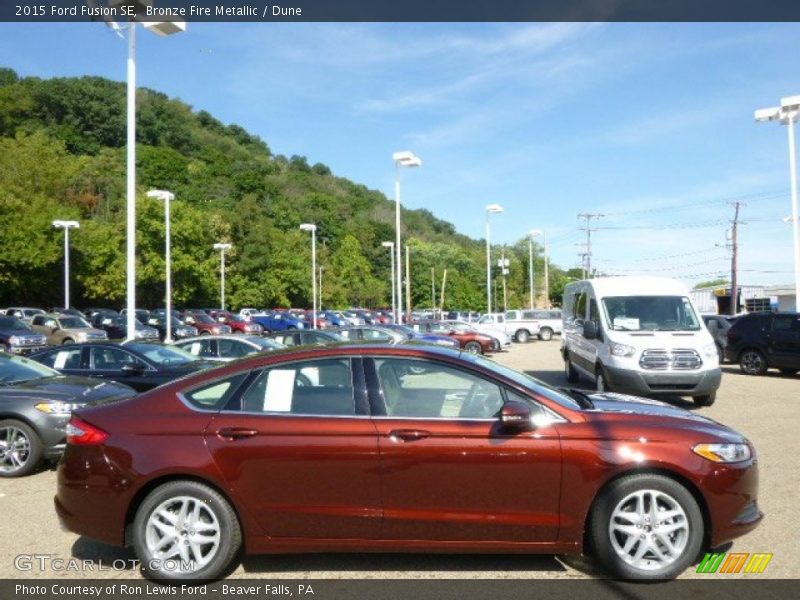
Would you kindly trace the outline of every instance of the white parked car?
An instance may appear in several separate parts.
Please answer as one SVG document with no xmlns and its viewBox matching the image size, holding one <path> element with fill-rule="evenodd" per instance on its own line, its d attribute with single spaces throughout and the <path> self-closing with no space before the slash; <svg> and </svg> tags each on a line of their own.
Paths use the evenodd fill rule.
<svg viewBox="0 0 800 600">
<path fill-rule="evenodd" d="M 721 379 L 717 348 L 713 338 L 703 323 L 686 287 L 678 280 L 656 277 L 614 277 L 586 280 L 568 284 L 564 291 L 562 351 L 568 381 L 575 384 L 581 375 L 594 381 L 598 391 L 611 391 L 642 396 L 691 396 L 697 405 L 706 406 L 714 402 Z"/>
<path fill-rule="evenodd" d="M 539 322 L 534 315 L 536 311 L 521 309 L 519 310 L 508 310 L 504 315 L 506 327 L 511 334 L 514 340 L 521 343 L 525 343 L 529 341 L 531 337 L 539 336 L 540 327 Z"/>
</svg>

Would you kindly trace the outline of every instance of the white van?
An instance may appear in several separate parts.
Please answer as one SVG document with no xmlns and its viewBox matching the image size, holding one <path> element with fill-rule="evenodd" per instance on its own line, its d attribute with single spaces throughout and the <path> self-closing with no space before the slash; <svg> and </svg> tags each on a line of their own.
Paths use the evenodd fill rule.
<svg viewBox="0 0 800 600">
<path fill-rule="evenodd" d="M 717 350 L 713 339 L 702 322 L 685 286 L 676 280 L 656 277 L 611 277 L 569 283 L 564 289 L 562 350 L 568 382 L 576 384 L 581 374 L 596 383 L 598 391 L 611 391 L 646 396 L 670 395 L 691 396 L 697 404 L 705 406 L 713 404 L 721 379 Z"/>
</svg>

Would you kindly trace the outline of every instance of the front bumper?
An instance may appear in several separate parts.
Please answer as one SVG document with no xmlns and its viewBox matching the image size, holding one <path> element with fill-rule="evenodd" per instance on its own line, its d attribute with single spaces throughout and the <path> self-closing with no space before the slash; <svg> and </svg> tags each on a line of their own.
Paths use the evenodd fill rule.
<svg viewBox="0 0 800 600">
<path fill-rule="evenodd" d="M 721 381 L 721 370 L 717 368 L 698 372 L 684 371 L 648 371 L 624 369 L 615 367 L 604 367 L 608 386 L 616 392 L 642 396 L 666 395 L 697 396 L 709 395 L 719 388 Z"/>
<path fill-rule="evenodd" d="M 26 346 L 9 346 L 7 351 L 11 354 L 20 355 L 26 355 L 46 348 L 49 346 L 42 344 L 44 345 Z"/>
</svg>

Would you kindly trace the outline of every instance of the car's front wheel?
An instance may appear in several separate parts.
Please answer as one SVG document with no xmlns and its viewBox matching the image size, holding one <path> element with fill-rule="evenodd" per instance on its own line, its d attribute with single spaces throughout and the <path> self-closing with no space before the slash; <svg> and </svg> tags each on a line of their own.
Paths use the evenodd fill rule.
<svg viewBox="0 0 800 600">
<path fill-rule="evenodd" d="M 711 392 L 713 393 L 693 397 L 693 401 L 699 406 L 709 406 L 713 405 L 716 400 L 716 392 Z"/>
<path fill-rule="evenodd" d="M 479 355 L 483 353 L 482 348 L 479 342 L 473 341 L 465 343 L 464 350 L 470 354 Z"/>
<path fill-rule="evenodd" d="M 137 556 L 140 560 L 145 576 L 158 580 L 212 580 L 224 575 L 232 567 L 242 546 L 242 532 L 235 512 L 229 502 L 215 490 L 201 483 L 193 481 L 173 481 L 158 487 L 147 496 L 137 510 L 132 529 L 133 543 Z"/>
<path fill-rule="evenodd" d="M 577 383 L 579 380 L 579 375 L 577 371 L 570 360 L 569 355 L 565 355 L 565 375 L 568 383 Z"/>
<path fill-rule="evenodd" d="M 541 341 L 550 341 L 553 336 L 553 330 L 548 327 L 544 327 L 539 332 L 538 336 Z"/>
<path fill-rule="evenodd" d="M 674 578 L 692 564 L 701 549 L 704 531 L 703 518 L 696 500 L 687 489 L 674 480 L 664 476 L 651 474 L 635 474 L 623 477 L 611 483 L 596 500 L 591 513 L 590 540 L 597 559 L 614 575 L 625 579 L 654 580 Z"/>
<path fill-rule="evenodd" d="M 761 352 L 755 349 L 748 349 L 743 351 L 740 357 L 740 368 L 742 372 L 748 375 L 762 375 L 766 373 L 767 369 L 767 363 L 765 358 Z"/>
<path fill-rule="evenodd" d="M 0 477 L 20 477 L 30 474 L 40 466 L 44 458 L 44 446 L 38 434 L 26 423 L 13 419 L 0 420 Z"/>
</svg>

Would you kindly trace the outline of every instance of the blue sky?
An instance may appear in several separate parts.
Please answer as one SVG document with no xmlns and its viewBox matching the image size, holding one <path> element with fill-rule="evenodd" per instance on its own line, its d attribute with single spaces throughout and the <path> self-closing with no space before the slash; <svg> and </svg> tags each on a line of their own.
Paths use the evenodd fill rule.
<svg viewBox="0 0 800 600">
<path fill-rule="evenodd" d="M 277 154 L 301 154 L 330 166 L 335 173 L 393 196 L 392 151 L 410 149 L 423 158 L 424 167 L 403 173 L 403 202 L 411 208 L 425 207 L 472 237 L 484 236 L 484 204 L 501 203 L 506 213 L 493 217 L 492 241 L 513 243 L 533 227 L 548 230 L 553 261 L 565 267 L 578 264 L 578 212 L 607 213 L 594 237 L 594 264 L 606 272 L 639 274 L 654 271 L 694 282 L 728 270 L 724 220 L 733 216 L 727 200 L 742 199 L 741 281 L 752 284 L 792 282 L 792 228 L 780 220 L 790 212 L 786 127 L 753 123 L 753 109 L 777 104 L 782 96 L 800 94 L 800 25 L 791 24 L 190 24 L 187 33 L 165 39 L 139 32 L 139 84 L 165 92 L 261 136 Z M 125 80 L 126 43 L 100 24 L 5 24 L 0 24 L 0 63 L 23 74 L 43 77 L 90 74 Z"/>
</svg>

